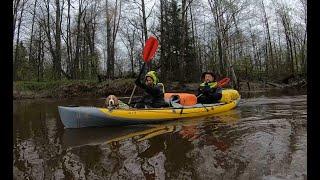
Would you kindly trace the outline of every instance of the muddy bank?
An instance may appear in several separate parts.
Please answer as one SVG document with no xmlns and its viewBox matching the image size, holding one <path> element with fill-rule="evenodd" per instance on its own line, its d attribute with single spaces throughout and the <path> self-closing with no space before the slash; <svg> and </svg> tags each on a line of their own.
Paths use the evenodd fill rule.
<svg viewBox="0 0 320 180">
<path fill-rule="evenodd" d="M 130 96 L 132 91 L 134 87 L 134 79 L 119 79 L 115 80 L 111 80 L 99 83 L 100 82 L 92 82 L 88 81 L 84 82 L 73 81 L 67 82 L 61 82 L 51 83 L 50 85 L 42 83 L 34 82 L 14 82 L 13 87 L 13 99 L 16 100 L 27 99 L 50 98 L 54 98 L 58 99 L 75 97 L 105 97 L 111 94 L 118 96 Z M 290 89 L 294 88 L 299 89 L 299 87 L 288 86 L 287 84 L 281 84 L 258 82 L 240 82 L 240 93 L 256 92 L 260 92 L 269 91 L 273 89 Z M 176 82 L 172 82 L 168 83 L 165 83 L 165 92 L 184 92 L 195 93 L 198 87 L 199 83 L 190 83 L 184 84 Z M 135 96 L 141 95 L 143 92 L 140 88 L 136 88 Z"/>
<path fill-rule="evenodd" d="M 13 100 L 24 99 L 49 98 L 59 98 L 57 99 L 76 97 L 102 97 L 106 96 L 110 94 L 121 95 L 126 95 L 130 94 L 134 86 L 133 80 L 127 79 L 119 79 L 117 80 L 101 82 L 101 83 L 91 81 L 76 81 L 51 83 L 50 85 L 33 82 L 19 82 L 13 84 Z M 140 89 L 137 88 L 136 94 L 140 93 Z"/>
</svg>

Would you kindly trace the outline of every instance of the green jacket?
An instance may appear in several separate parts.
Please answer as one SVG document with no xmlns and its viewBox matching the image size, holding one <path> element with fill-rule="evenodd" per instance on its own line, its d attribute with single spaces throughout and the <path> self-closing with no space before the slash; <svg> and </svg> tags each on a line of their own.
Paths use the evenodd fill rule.
<svg viewBox="0 0 320 180">
<path fill-rule="evenodd" d="M 199 103 L 203 103 L 207 104 L 214 103 L 220 100 L 222 96 L 222 88 L 218 87 L 218 83 L 216 82 L 211 82 L 207 83 L 201 83 L 198 89 L 197 98 L 198 96 L 198 101 Z"/>
</svg>

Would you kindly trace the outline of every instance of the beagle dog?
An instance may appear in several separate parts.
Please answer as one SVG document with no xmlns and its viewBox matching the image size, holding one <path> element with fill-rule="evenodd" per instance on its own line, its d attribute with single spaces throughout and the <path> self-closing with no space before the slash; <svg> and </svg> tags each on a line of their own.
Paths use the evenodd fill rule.
<svg viewBox="0 0 320 180">
<path fill-rule="evenodd" d="M 119 102 L 118 98 L 114 95 L 109 95 L 106 99 L 104 105 L 106 107 L 110 109 L 118 109 L 119 107 Z"/>
</svg>

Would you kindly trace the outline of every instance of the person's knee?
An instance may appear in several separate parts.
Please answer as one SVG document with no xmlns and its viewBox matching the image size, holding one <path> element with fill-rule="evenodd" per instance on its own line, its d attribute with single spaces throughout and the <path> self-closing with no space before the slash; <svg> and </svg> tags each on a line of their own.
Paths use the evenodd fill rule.
<svg viewBox="0 0 320 180">
<path fill-rule="evenodd" d="M 137 108 L 145 108 L 145 104 L 143 103 L 136 103 L 134 107 Z"/>
<path fill-rule="evenodd" d="M 152 108 L 159 108 L 164 107 L 160 104 L 157 103 L 150 105 Z"/>
<path fill-rule="evenodd" d="M 201 96 L 197 98 L 197 103 L 205 103 L 206 99 L 204 96 Z"/>
<path fill-rule="evenodd" d="M 214 100 L 220 100 L 222 98 L 222 94 L 220 93 L 216 93 L 214 96 Z"/>
</svg>

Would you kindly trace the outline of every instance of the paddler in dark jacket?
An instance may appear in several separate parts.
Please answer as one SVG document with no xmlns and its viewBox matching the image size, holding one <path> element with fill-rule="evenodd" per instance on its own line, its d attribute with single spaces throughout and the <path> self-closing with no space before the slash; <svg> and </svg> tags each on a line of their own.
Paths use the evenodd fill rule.
<svg viewBox="0 0 320 180">
<path fill-rule="evenodd" d="M 197 96 L 197 103 L 207 104 L 218 103 L 222 96 L 222 88 L 218 87 L 218 83 L 216 82 L 214 73 L 210 72 L 204 72 L 201 76 L 202 83 L 200 85 L 198 89 Z"/>
<path fill-rule="evenodd" d="M 144 107 L 151 108 L 156 108 L 167 107 L 168 105 L 164 100 L 164 94 L 162 90 L 158 84 L 158 80 L 159 82 L 157 75 L 155 71 L 149 71 L 145 76 L 145 83 L 141 83 L 140 79 L 141 77 L 139 76 L 135 82 L 136 85 L 141 88 L 145 91 L 143 96 L 140 100 L 140 101 L 135 104 L 134 107 L 139 108 L 146 108 Z"/>
</svg>

